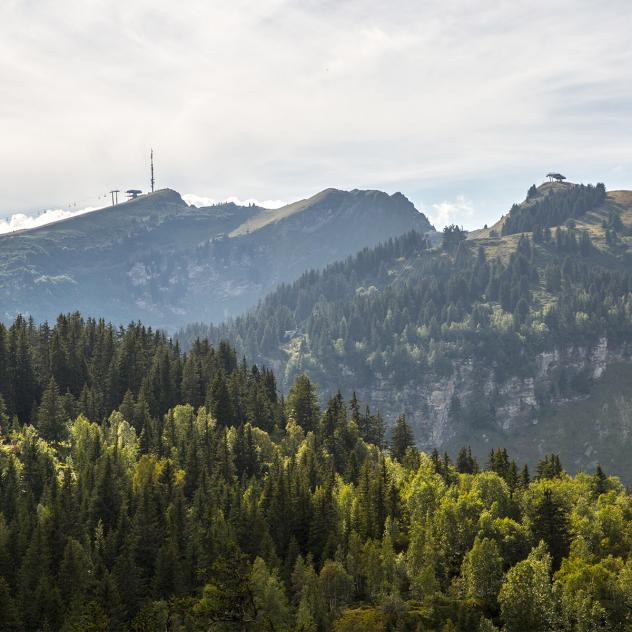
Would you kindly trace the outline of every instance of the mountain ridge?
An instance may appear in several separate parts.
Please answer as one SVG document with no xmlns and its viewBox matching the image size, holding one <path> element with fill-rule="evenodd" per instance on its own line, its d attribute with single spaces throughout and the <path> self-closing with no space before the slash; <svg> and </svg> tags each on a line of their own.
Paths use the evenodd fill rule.
<svg viewBox="0 0 632 632">
<path fill-rule="evenodd" d="M 626 340 L 632 333 L 632 192 L 608 192 L 603 202 L 590 210 L 579 204 L 577 217 L 566 217 L 560 226 L 513 234 L 466 235 L 457 228 L 447 229 L 441 246 L 433 249 L 421 234 L 409 233 L 283 286 L 262 300 L 258 307 L 235 320 L 216 327 L 192 326 L 178 336 L 183 345 L 199 336 L 232 341 L 247 357 L 272 367 L 286 387 L 304 370 L 320 385 L 324 399 L 341 389 L 347 397 L 352 389 L 373 408 L 380 408 L 391 423 L 404 411 L 415 428 L 420 447 L 450 447 L 469 441 L 479 456 L 492 447 L 503 444 L 533 463 L 539 458 L 538 421 L 557 417 L 564 405 L 598 392 L 600 376 L 612 365 L 623 366 L 632 353 Z M 578 452 L 572 444 L 572 419 L 562 416 L 564 426 L 546 449 L 562 451 L 574 468 L 594 467 L 596 459 L 632 479 L 632 470 L 623 471 L 621 453 L 608 448 L 609 442 L 630 447 L 621 434 L 628 423 L 613 416 L 598 436 L 582 438 L 589 443 Z M 561 196 L 555 216 L 564 216 L 569 198 Z M 520 450 L 512 444 L 512 435 L 522 436 Z M 613 401 L 611 411 L 627 411 Z M 597 188 L 580 190 L 589 198 Z M 631 400 L 624 392 L 613 396 Z"/>
<path fill-rule="evenodd" d="M 230 233 L 231 237 L 247 234 L 254 230 L 261 229 L 272 223 L 276 223 L 307 210 L 320 210 L 327 204 L 338 205 L 341 197 L 351 196 L 368 198 L 370 196 L 379 201 L 391 200 L 406 205 L 412 212 L 419 213 L 412 203 L 402 194 L 398 192 L 390 195 L 378 190 L 366 190 L 354 189 L 347 191 L 334 188 L 328 188 L 312 196 L 284 206 L 277 209 L 267 209 L 252 218 Z M 428 229 L 435 229 L 428 223 Z M 339 198 L 338 201 L 331 198 Z"/>
<path fill-rule="evenodd" d="M 277 283 L 294 279 L 306 270 L 342 258 L 367 245 L 374 245 L 385 235 L 399 235 L 411 229 L 432 230 L 431 224 L 402 196 L 363 196 L 363 191 L 335 191 L 336 203 L 332 203 L 329 189 L 301 203 L 301 212 L 271 211 L 258 207 L 226 203 L 208 207 L 189 206 L 175 190 L 163 189 L 126 202 L 38 227 L 0 236 L 0 292 L 5 320 L 19 313 L 27 313 L 39 320 L 55 318 L 59 313 L 75 309 L 87 313 L 95 313 L 120 322 L 143 319 L 170 330 L 194 320 L 205 319 L 217 321 L 248 308 Z M 261 227 L 231 234 L 257 217 Z"/>
</svg>

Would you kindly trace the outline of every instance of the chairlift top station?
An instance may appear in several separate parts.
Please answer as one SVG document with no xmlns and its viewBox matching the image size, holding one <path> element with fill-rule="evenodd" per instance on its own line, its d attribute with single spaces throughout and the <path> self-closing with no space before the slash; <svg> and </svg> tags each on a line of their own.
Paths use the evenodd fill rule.
<svg viewBox="0 0 632 632">
<path fill-rule="evenodd" d="M 151 192 L 152 194 L 155 190 L 154 163 L 154 158 L 153 149 L 151 149 L 150 154 L 150 185 Z M 139 189 L 129 189 L 125 191 L 128 200 L 132 200 L 138 198 L 143 192 Z M 112 197 L 112 206 L 118 205 L 118 193 L 120 193 L 120 190 L 111 190 L 110 193 Z"/>
</svg>

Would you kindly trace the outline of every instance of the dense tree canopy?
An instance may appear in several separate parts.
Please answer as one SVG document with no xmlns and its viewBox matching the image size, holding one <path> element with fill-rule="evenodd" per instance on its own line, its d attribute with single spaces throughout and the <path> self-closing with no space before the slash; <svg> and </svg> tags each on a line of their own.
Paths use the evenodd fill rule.
<svg viewBox="0 0 632 632">
<path fill-rule="evenodd" d="M 205 405 L 223 425 L 239 425 L 256 419 L 259 426 L 270 431 L 279 415 L 280 405 L 275 378 L 270 370 L 246 365 L 244 360 L 238 361 L 235 350 L 223 341 L 213 348 L 206 340 L 195 342 L 186 354 L 163 333 L 136 323 L 118 329 L 101 320 L 85 319 L 76 313 L 60 316 L 52 328 L 46 323 L 39 326 L 19 315 L 9 328 L 0 323 L 0 394 L 3 399 L 4 413 L 22 423 L 33 422 L 43 439 L 60 441 L 67 438 L 66 420 L 81 414 L 97 422 L 105 421 L 115 409 L 120 409 L 144 442 L 156 441 L 156 426 L 168 410 L 179 403 L 189 403 L 196 407 Z"/>
<path fill-rule="evenodd" d="M 594 473 L 567 474 L 558 455 L 548 453 L 535 467 L 519 466 L 502 447 L 491 450 L 487 463 L 479 463 L 467 445 L 454 455 L 420 452 L 403 413 L 389 431 L 379 411 L 369 409 L 353 389 L 374 379 L 392 388 L 454 374 L 456 362 L 471 361 L 502 378 L 507 375 L 530 376 L 536 353 L 564 343 L 591 344 L 603 336 L 624 343 L 632 333 L 632 277 L 623 266 L 607 265 L 607 253 L 620 248 L 621 218 L 613 211 L 604 222 L 606 250 L 597 250 L 589 234 L 573 224 L 602 193 L 588 187 L 574 189 L 576 198 L 541 199 L 537 189 L 529 192 L 532 220 L 519 229 L 533 233 L 488 241 L 512 246 L 491 256 L 454 225 L 446 230 L 440 247 L 432 248 L 426 238 L 414 232 L 280 287 L 252 313 L 221 327 L 191 327 L 179 337 L 187 348 L 138 322 L 120 328 L 75 314 L 63 315 L 51 326 L 19 317 L 9 326 L 0 325 L 0 630 L 43 630 L 346 632 L 353 631 L 630 631 L 632 620 L 632 498 L 621 482 L 597 467 Z M 464 422 L 476 433 L 495 415 L 495 402 L 480 376 L 465 395 L 455 391 L 446 405 L 448 423 Z M 590 376 L 561 370 L 541 398 L 586 391 Z M 274 372 L 243 359 L 269 357 L 279 364 L 281 352 L 290 358 L 283 376 L 288 398 L 278 390 Z M 552 231 L 537 209 L 567 223 Z M 325 386 L 320 393 L 307 371 Z"/>
<path fill-rule="evenodd" d="M 523 206 L 514 205 L 505 219 L 502 229 L 502 235 L 529 232 L 547 227 L 557 226 L 572 218 L 579 218 L 587 212 L 601 205 L 606 197 L 605 186 L 599 182 L 596 186 L 588 185 L 568 185 L 543 194 L 533 187 L 528 191 L 527 200 L 531 203 Z"/>
<path fill-rule="evenodd" d="M 493 423 L 498 395 L 484 386 L 487 379 L 498 385 L 510 377 L 536 377 L 538 354 L 554 349 L 591 348 L 606 338 L 610 347 L 625 346 L 632 335 L 632 276 L 616 252 L 597 247 L 588 231 L 566 226 L 553 229 L 536 227 L 532 234 L 477 241 L 464 239 L 461 230 L 453 226 L 446 229 L 442 247 L 430 248 L 426 238 L 414 232 L 319 271 L 307 273 L 293 284 L 283 285 L 249 314 L 219 326 L 193 325 L 177 335 L 185 348 L 201 335 L 216 342 L 227 339 L 250 358 L 283 367 L 282 383 L 288 387 L 296 376 L 307 371 L 329 394 L 339 388 L 361 392 L 366 399 L 386 385 L 394 392 L 409 386 L 417 392 L 439 380 L 457 376 L 471 362 L 480 378 L 470 398 L 458 392 L 451 408 L 451 417 L 476 430 Z M 567 396 L 582 395 L 591 385 L 592 374 L 570 364 L 557 368 L 537 394 L 539 405 Z M 402 410 L 387 410 L 392 421 Z"/>
<path fill-rule="evenodd" d="M 532 481 L 501 448 L 492 452 L 484 469 L 465 447 L 454 464 L 447 454 L 424 455 L 415 449 L 404 416 L 386 443 L 381 418 L 337 393 L 321 409 L 314 384 L 305 375 L 297 379 L 284 403 L 269 371 L 239 363 L 228 344 L 215 348 L 200 342 L 185 356 L 163 336 L 134 325 L 124 331 L 74 316 L 61 318 L 52 331 L 19 319 L 7 332 L 9 355 L 21 343 L 26 351 L 20 371 L 30 377 L 29 390 L 15 396 L 18 383 L 4 377 L 8 404 L 0 406 L 0 605 L 2 630 L 237 630 L 303 631 L 398 630 L 536 630 L 628 630 L 632 600 L 632 499 L 618 480 L 603 473 L 567 475 L 555 454 L 543 459 Z"/>
</svg>

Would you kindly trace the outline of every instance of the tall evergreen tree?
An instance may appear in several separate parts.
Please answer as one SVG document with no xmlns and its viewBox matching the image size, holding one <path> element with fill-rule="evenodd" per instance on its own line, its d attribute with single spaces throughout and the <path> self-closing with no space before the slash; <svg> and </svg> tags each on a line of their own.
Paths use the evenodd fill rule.
<svg viewBox="0 0 632 632">
<path fill-rule="evenodd" d="M 391 455 L 399 461 L 403 460 L 407 450 L 412 447 L 414 447 L 414 437 L 413 432 L 404 415 L 401 415 L 398 419 L 393 429 L 391 440 Z"/>
<path fill-rule="evenodd" d="M 37 412 L 37 422 L 38 428 L 42 437 L 49 440 L 56 441 L 62 440 L 65 436 L 65 417 L 62 399 L 59 393 L 59 389 L 53 377 L 51 377 L 47 387 L 42 396 L 42 400 Z"/>
<path fill-rule="evenodd" d="M 316 430 L 318 423 L 319 413 L 316 390 L 308 376 L 304 374 L 300 374 L 296 378 L 291 388 L 290 388 L 286 402 L 287 416 L 292 419 L 297 423 L 307 432 Z"/>
</svg>

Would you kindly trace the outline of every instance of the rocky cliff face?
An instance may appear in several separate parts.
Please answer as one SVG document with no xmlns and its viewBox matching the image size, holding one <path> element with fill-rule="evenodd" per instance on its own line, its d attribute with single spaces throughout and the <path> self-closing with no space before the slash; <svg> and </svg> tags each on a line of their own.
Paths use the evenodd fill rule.
<svg viewBox="0 0 632 632">
<path fill-rule="evenodd" d="M 600 379 L 609 365 L 630 361 L 630 350 L 627 346 L 612 348 L 605 337 L 592 347 L 576 346 L 557 349 L 537 355 L 533 364 L 533 374 L 525 377 L 512 377 L 499 381 L 491 370 L 483 372 L 470 361 L 456 363 L 454 373 L 448 377 L 429 376 L 420 384 L 412 383 L 394 392 L 392 385 L 377 380 L 374 386 L 363 390 L 360 395 L 369 399 L 388 417 L 393 418 L 404 411 L 414 427 L 420 447 L 426 449 L 448 446 L 462 440 L 478 439 L 483 441 L 491 435 L 516 433 L 538 424 L 538 418 L 543 409 L 562 405 L 584 398 L 591 383 Z M 469 416 L 471 406 L 479 404 L 477 394 L 491 406 L 493 422 L 473 430 L 464 420 Z M 458 400 L 459 414 L 454 414 L 455 400 Z M 476 388 L 482 382 L 482 389 Z"/>
</svg>

